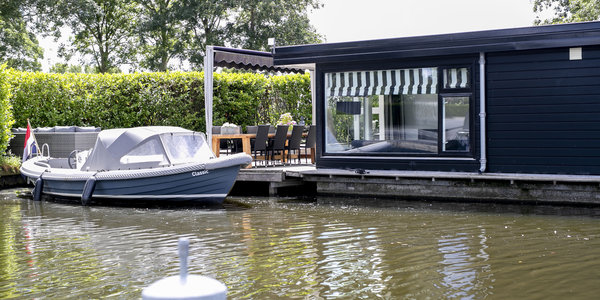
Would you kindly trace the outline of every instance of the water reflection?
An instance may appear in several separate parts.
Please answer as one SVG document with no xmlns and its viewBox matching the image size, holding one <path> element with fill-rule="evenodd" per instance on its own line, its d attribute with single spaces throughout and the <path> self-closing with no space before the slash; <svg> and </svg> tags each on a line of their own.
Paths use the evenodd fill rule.
<svg viewBox="0 0 600 300">
<path fill-rule="evenodd" d="M 489 270 L 489 265 L 484 264 L 488 257 L 485 251 L 485 238 L 480 240 L 481 244 L 476 244 L 477 240 L 472 238 L 466 233 L 458 233 L 450 236 L 445 236 L 437 242 L 439 246 L 438 251 L 442 254 L 441 267 L 440 273 L 442 274 L 441 285 L 447 289 L 446 294 L 447 298 L 459 298 L 464 299 L 485 298 L 485 287 L 491 285 L 487 277 Z"/>
<path fill-rule="evenodd" d="M 14 189 L 0 192 L 0 298 L 102 298 L 139 298 L 142 288 L 163 277 L 178 274 L 176 242 L 178 237 L 190 237 L 190 272 L 218 278 L 228 286 L 230 299 L 296 299 L 455 298 L 473 299 L 492 298 L 592 298 L 599 290 L 597 283 L 600 267 L 599 213 L 594 209 L 475 205 L 386 201 L 365 204 L 366 200 L 319 199 L 312 203 L 253 199 L 238 199 L 253 204 L 251 208 L 236 206 L 207 209 L 184 208 L 150 209 L 135 207 L 82 207 L 76 204 L 31 201 L 15 197 Z"/>
</svg>

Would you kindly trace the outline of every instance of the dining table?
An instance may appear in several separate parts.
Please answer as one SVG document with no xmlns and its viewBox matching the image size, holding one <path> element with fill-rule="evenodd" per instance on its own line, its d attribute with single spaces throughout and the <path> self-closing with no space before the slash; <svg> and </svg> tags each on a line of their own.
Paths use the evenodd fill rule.
<svg viewBox="0 0 600 300">
<path fill-rule="evenodd" d="M 251 148 L 251 142 L 250 144 L 251 139 L 256 138 L 256 133 L 239 133 L 237 134 L 212 134 L 212 149 L 214 154 L 218 157 L 220 156 L 220 141 L 222 140 L 237 139 L 241 139 L 242 143 L 242 148 L 243 152 L 249 155 L 252 155 Z M 268 138 L 275 138 L 275 133 L 269 133 Z M 306 137 L 306 133 L 303 133 L 303 137 Z M 314 153 L 314 149 L 311 149 L 311 153 Z M 314 164 L 314 158 L 311 157 L 311 159 Z M 291 134 L 288 134 L 288 138 L 289 138 Z"/>
</svg>

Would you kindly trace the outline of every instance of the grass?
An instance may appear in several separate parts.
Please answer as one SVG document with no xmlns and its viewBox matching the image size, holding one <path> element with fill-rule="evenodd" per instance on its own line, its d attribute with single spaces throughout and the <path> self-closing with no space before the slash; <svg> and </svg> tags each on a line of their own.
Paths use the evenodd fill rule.
<svg viewBox="0 0 600 300">
<path fill-rule="evenodd" d="M 17 174 L 19 173 L 19 169 L 21 165 L 21 158 L 13 155 L 4 155 L 0 156 L 0 173 L 5 174 Z"/>
</svg>

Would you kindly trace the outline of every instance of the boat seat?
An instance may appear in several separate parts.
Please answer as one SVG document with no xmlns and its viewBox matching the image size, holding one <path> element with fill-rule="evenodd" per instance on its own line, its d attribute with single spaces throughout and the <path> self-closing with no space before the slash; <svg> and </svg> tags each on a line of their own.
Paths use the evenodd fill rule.
<svg viewBox="0 0 600 300">
<path fill-rule="evenodd" d="M 49 160 L 39 160 L 41 161 L 36 161 L 34 164 L 38 166 L 46 168 L 50 168 L 51 167 L 48 161 Z"/>
</svg>

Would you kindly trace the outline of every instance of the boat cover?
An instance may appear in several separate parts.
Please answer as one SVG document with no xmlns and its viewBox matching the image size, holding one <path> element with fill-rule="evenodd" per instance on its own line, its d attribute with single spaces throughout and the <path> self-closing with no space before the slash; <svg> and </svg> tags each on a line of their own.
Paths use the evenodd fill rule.
<svg viewBox="0 0 600 300">
<path fill-rule="evenodd" d="M 215 157 L 206 142 L 204 134 L 178 127 L 164 126 L 150 126 L 122 129 L 114 129 L 104 130 L 99 133 L 94 147 L 86 161 L 81 168 L 82 171 L 96 171 L 123 170 L 162 167 L 193 162 L 205 161 Z"/>
</svg>

